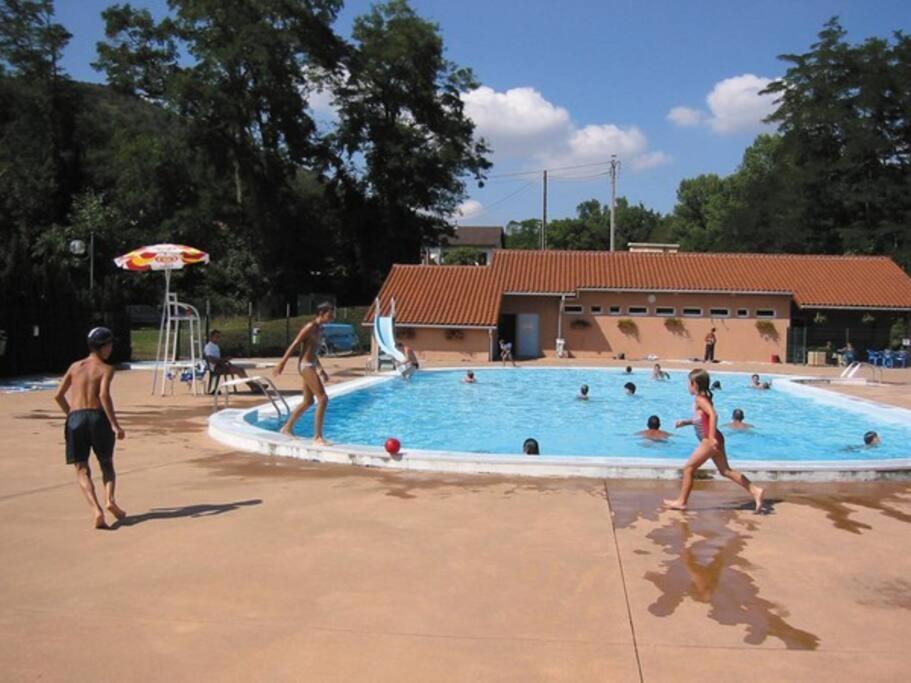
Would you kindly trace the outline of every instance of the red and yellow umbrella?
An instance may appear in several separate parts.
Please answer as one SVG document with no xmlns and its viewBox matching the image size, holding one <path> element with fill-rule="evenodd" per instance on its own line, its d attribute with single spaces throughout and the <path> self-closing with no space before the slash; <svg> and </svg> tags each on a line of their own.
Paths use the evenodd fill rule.
<svg viewBox="0 0 911 683">
<path fill-rule="evenodd" d="M 155 244 L 157 245 L 144 246 L 114 259 L 116 265 L 121 268 L 133 271 L 167 271 L 181 269 L 188 265 L 201 263 L 208 264 L 210 259 L 207 253 L 190 246 L 173 244 Z"/>
</svg>

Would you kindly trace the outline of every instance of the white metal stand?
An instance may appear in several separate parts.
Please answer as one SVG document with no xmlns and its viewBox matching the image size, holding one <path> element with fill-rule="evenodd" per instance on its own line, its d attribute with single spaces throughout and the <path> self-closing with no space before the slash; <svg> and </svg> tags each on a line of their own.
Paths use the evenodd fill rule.
<svg viewBox="0 0 911 683">
<path fill-rule="evenodd" d="M 181 370 L 188 369 L 192 372 L 192 393 L 199 395 L 201 387 L 197 380 L 197 364 L 202 361 L 201 319 L 197 309 L 191 305 L 177 301 L 177 293 L 170 293 L 170 271 L 165 270 L 166 289 L 156 353 L 156 366 L 153 375 L 152 393 L 155 394 L 160 380 L 161 394 L 173 393 L 174 380 L 179 378 Z M 182 322 L 189 338 L 189 360 L 179 360 L 178 340 L 180 336 Z"/>
</svg>

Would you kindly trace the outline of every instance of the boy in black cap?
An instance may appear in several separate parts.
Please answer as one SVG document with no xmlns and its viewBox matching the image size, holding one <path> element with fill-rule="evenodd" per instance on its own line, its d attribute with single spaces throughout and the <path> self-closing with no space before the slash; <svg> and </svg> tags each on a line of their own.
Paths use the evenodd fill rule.
<svg viewBox="0 0 911 683">
<path fill-rule="evenodd" d="M 127 515 L 116 503 L 114 497 L 116 478 L 113 463 L 115 439 L 124 439 L 125 433 L 118 423 L 110 393 L 114 370 L 106 361 L 111 355 L 114 337 L 109 329 L 97 326 L 89 333 L 87 341 L 90 352 L 87 357 L 72 364 L 67 371 L 55 396 L 56 401 L 66 415 L 65 435 L 66 445 L 66 463 L 75 465 L 77 477 L 82 490 L 94 513 L 94 524 L 96 529 L 108 528 L 102 508 L 97 499 L 88 462 L 90 450 L 94 450 L 101 467 L 106 497 L 106 509 L 119 520 Z"/>
</svg>

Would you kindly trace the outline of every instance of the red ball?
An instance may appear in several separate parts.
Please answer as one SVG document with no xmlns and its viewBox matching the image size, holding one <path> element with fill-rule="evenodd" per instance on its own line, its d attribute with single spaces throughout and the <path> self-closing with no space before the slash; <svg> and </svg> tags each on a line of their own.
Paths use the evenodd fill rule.
<svg viewBox="0 0 911 683">
<path fill-rule="evenodd" d="M 399 440 L 395 438 L 388 438 L 385 443 L 385 449 L 390 455 L 394 455 L 398 453 L 401 448 L 401 444 Z"/>
</svg>

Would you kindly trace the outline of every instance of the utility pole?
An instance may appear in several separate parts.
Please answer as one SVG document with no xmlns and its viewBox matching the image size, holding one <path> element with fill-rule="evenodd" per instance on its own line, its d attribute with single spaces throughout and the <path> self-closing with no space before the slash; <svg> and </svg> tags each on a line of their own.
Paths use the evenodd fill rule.
<svg viewBox="0 0 911 683">
<path fill-rule="evenodd" d="M 616 182 L 621 162 L 616 158 L 616 154 L 612 154 L 610 162 L 611 192 L 610 217 L 610 252 L 615 251 L 615 219 L 616 197 Z"/>
<path fill-rule="evenodd" d="M 541 248 L 542 250 L 546 249 L 546 238 L 547 216 L 547 172 L 546 168 L 543 172 L 543 216 L 541 232 Z"/>
</svg>

